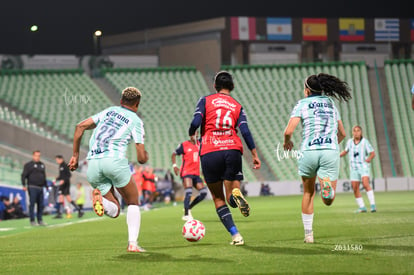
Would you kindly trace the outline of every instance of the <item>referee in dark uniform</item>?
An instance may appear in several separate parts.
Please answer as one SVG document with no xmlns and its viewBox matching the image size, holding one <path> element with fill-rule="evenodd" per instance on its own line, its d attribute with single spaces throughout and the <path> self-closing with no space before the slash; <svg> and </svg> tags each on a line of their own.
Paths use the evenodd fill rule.
<svg viewBox="0 0 414 275">
<path fill-rule="evenodd" d="M 62 218 L 61 210 L 61 206 L 62 206 L 64 202 L 64 197 L 78 212 L 78 217 L 82 217 L 83 213 L 80 209 L 72 200 L 70 194 L 70 181 L 71 173 L 69 168 L 62 155 L 55 156 L 56 162 L 59 166 L 59 174 L 56 180 L 56 184 L 58 187 L 58 197 L 57 214 L 54 218 Z M 70 218 L 71 216 L 70 212 L 67 213 L 67 218 Z"/>
<path fill-rule="evenodd" d="M 30 202 L 29 208 L 30 222 L 32 226 L 36 226 L 34 210 L 35 204 L 37 204 L 37 223 L 40 225 L 46 225 L 42 219 L 44 204 L 44 195 L 43 188 L 47 186 L 46 179 L 45 166 L 40 160 L 41 154 L 39 150 L 33 152 L 32 159 L 33 160 L 25 164 L 21 179 L 22 180 L 23 190 L 28 191 Z"/>
</svg>

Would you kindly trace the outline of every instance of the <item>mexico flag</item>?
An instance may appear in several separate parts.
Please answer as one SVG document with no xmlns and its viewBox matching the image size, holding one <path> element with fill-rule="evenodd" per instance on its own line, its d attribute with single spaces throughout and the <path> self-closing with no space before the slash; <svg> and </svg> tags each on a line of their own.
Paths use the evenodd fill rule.
<svg viewBox="0 0 414 275">
<path fill-rule="evenodd" d="M 252 17 L 231 17 L 231 23 L 230 21 L 231 29 L 231 39 L 234 40 L 256 40 L 256 18 Z"/>
</svg>

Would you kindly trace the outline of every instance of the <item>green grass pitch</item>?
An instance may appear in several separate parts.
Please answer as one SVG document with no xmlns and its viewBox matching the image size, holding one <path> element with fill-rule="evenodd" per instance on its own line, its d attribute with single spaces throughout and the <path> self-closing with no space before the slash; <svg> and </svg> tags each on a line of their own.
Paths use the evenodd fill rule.
<svg viewBox="0 0 414 275">
<path fill-rule="evenodd" d="M 315 244 L 303 244 L 303 228 L 301 220 L 301 196 L 271 197 L 249 198 L 252 211 L 250 217 L 244 218 L 236 208 L 232 210 L 235 221 L 246 242 L 246 246 L 236 247 L 229 245 L 230 237 L 218 219 L 211 201 L 205 201 L 193 209 L 193 216 L 202 221 L 206 227 L 206 237 L 198 243 L 187 242 L 181 235 L 182 221 L 182 205 L 161 208 L 142 213 L 141 233 L 139 238 L 140 244 L 149 252 L 138 254 L 126 253 L 127 228 L 124 214 L 117 219 L 100 218 L 88 212 L 83 219 L 74 218 L 70 220 L 53 220 L 51 216 L 44 217 L 49 226 L 30 228 L 28 220 L 6 221 L 0 222 L 0 274 L 7 274 L 222 274 L 329 273 L 378 273 L 385 274 L 414 272 L 414 192 L 390 192 L 376 194 L 378 213 L 355 214 L 356 205 L 352 194 L 338 194 L 334 204 L 329 207 L 322 204 L 320 197 L 315 197 L 314 237 Z"/>
</svg>

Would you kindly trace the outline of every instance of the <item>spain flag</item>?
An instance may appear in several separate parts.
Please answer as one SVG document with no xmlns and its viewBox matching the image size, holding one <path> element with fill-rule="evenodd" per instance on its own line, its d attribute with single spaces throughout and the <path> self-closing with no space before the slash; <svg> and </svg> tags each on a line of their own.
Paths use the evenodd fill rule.
<svg viewBox="0 0 414 275">
<path fill-rule="evenodd" d="M 303 18 L 302 21 L 302 28 L 303 40 L 308 41 L 326 41 L 327 39 L 327 19 L 325 18 Z"/>
<path fill-rule="evenodd" d="M 341 18 L 339 19 L 340 39 L 342 41 L 364 41 L 365 39 L 365 33 L 364 29 L 365 25 L 365 22 L 363 18 Z"/>
</svg>

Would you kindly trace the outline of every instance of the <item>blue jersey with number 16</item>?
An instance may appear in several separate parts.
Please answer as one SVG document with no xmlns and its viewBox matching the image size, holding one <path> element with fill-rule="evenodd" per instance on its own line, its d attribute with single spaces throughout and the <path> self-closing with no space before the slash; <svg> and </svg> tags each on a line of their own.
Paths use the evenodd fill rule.
<svg viewBox="0 0 414 275">
<path fill-rule="evenodd" d="M 337 136 L 338 120 L 341 120 L 340 115 L 334 104 L 333 100 L 326 96 L 312 95 L 300 100 L 294 108 L 291 114 L 291 117 L 300 117 L 302 124 L 302 139 L 301 150 L 303 151 L 325 149 L 339 150 Z"/>
<path fill-rule="evenodd" d="M 114 158 L 126 158 L 126 153 L 127 147 L 132 139 L 135 143 L 144 144 L 144 136 L 145 132 L 142 120 L 138 117 L 136 113 L 126 108 L 118 106 L 113 106 L 91 117 L 96 125 L 96 126 L 90 139 L 87 159 Z"/>
</svg>

